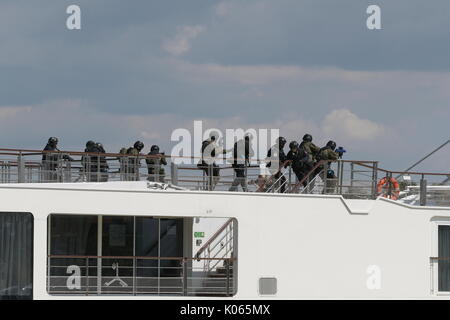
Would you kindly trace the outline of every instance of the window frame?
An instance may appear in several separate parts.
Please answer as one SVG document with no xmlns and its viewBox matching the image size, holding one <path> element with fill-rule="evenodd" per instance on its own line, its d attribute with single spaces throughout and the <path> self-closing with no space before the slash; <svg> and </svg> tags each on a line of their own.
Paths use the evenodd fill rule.
<svg viewBox="0 0 450 320">
<path fill-rule="evenodd" d="M 34 253 L 35 241 L 34 237 L 35 233 L 35 218 L 33 213 L 28 211 L 1 211 L 0 214 L 21 214 L 28 215 L 31 219 L 31 233 L 30 237 L 31 241 L 30 256 L 31 254 L 30 261 L 30 266 L 29 266 L 31 274 L 30 277 L 30 282 L 31 286 L 30 291 L 31 291 L 29 295 L 25 296 L 14 295 L 2 296 L 0 294 L 0 301 L 3 300 L 34 300 Z"/>
<path fill-rule="evenodd" d="M 441 218 L 438 220 L 433 221 L 432 232 L 432 257 L 439 257 L 439 226 L 450 226 L 450 218 Z M 439 274 L 438 263 L 430 261 L 430 269 L 431 273 L 430 278 L 431 294 L 437 296 L 450 296 L 450 291 L 439 291 Z"/>
</svg>

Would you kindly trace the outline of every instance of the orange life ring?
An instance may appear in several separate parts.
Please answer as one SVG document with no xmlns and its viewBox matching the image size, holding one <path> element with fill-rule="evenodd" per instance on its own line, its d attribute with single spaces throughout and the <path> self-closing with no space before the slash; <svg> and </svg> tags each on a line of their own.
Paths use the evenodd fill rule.
<svg viewBox="0 0 450 320">
<path fill-rule="evenodd" d="M 387 177 L 383 177 L 378 183 L 377 186 L 377 190 L 378 194 L 382 196 L 382 197 L 389 198 L 393 200 L 397 200 L 399 196 L 400 193 L 400 189 L 399 184 L 395 178 L 389 178 L 390 182 L 389 182 Z M 391 190 L 391 194 L 389 197 L 389 183 L 393 184 L 392 185 Z"/>
</svg>

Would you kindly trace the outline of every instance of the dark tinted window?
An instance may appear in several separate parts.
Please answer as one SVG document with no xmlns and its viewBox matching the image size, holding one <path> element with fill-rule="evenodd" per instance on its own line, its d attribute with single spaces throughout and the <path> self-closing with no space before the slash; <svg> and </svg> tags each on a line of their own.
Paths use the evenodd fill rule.
<svg viewBox="0 0 450 320">
<path fill-rule="evenodd" d="M 444 260 L 439 260 L 438 271 L 438 287 L 439 291 L 450 291 L 450 260 L 442 259 Z M 439 258 L 450 258 L 450 226 L 439 226 L 438 241 L 439 243 L 438 248 L 439 254 Z"/>
<path fill-rule="evenodd" d="M 29 213 L 8 213 L 0 212 L 0 299 L 32 299 L 33 243 L 33 216 Z"/>
</svg>

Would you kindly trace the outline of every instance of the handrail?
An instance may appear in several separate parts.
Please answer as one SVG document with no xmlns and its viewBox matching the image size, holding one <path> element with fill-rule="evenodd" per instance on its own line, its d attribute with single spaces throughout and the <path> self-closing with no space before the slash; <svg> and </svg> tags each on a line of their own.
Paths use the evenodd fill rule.
<svg viewBox="0 0 450 320">
<path fill-rule="evenodd" d="M 311 175 L 315 172 L 317 168 L 326 162 L 330 162 L 327 160 L 320 160 L 305 176 L 305 177 L 295 185 L 294 186 L 291 190 L 297 190 Z"/>
<path fill-rule="evenodd" d="M 206 260 L 238 260 L 235 258 L 208 258 L 186 257 L 160 257 L 138 256 L 102 256 L 70 255 L 47 255 L 48 258 L 73 259 L 128 259 L 151 260 Z"/>
<path fill-rule="evenodd" d="M 434 176 L 449 175 L 449 173 L 440 173 L 420 172 L 414 172 L 396 171 L 392 171 L 380 168 L 377 168 L 377 170 L 387 173 L 405 175 L 430 175 Z M 373 169 L 374 168 L 358 161 L 353 161 L 353 163 L 357 164 L 364 167 Z"/>
<path fill-rule="evenodd" d="M 430 259 L 431 261 L 436 260 L 450 260 L 450 257 L 430 257 Z"/>
<path fill-rule="evenodd" d="M 274 177 L 280 173 L 281 173 L 282 173 L 278 179 L 272 183 L 272 185 L 264 192 L 269 193 L 269 191 L 273 189 L 275 185 L 279 182 L 285 174 L 284 172 L 283 174 L 282 171 L 282 169 L 286 168 L 288 164 L 289 164 L 293 161 L 291 160 L 285 160 L 282 164 L 277 171 L 277 172 L 272 175 L 271 175 L 269 179 L 276 178 Z M 279 189 L 278 187 L 278 191 L 281 187 L 281 185 Z"/>
<path fill-rule="evenodd" d="M 115 153 L 82 152 L 78 151 L 49 150 L 20 149 L 4 148 L 0 148 L 0 154 L 16 156 L 17 155 L 27 156 L 32 155 L 41 155 L 45 153 L 66 154 L 70 155 L 85 156 L 110 157 L 117 158 L 133 158 L 137 157 L 143 159 L 151 159 L 164 157 L 169 159 L 173 158 L 208 159 L 219 159 L 216 157 L 199 157 L 191 156 L 187 157 L 183 156 L 161 155 L 152 155 L 144 154 L 134 155 Z M 377 167 L 377 170 L 387 173 L 400 174 L 423 175 L 450 175 L 450 173 L 442 173 L 399 171 L 391 171 Z M 373 166 L 369 166 L 368 164 L 379 163 L 376 161 L 356 160 L 358 161 L 350 160 L 339 160 L 340 162 L 353 163 L 369 168 L 373 169 Z M 267 159 L 253 159 L 257 162 L 264 163 L 268 161 Z M 231 160 L 234 158 L 227 158 L 224 160 Z M 284 167 L 286 160 L 285 162 L 279 167 Z M 277 162 L 280 160 L 271 160 L 270 161 Z M 331 161 L 329 160 L 320 160 L 323 161 Z M 257 166 L 248 166 L 251 167 L 259 167 Z"/>
<path fill-rule="evenodd" d="M 230 218 L 225 224 L 220 227 L 212 237 L 199 249 L 195 255 L 195 257 L 197 257 L 198 258 L 206 249 L 222 232 L 224 230 L 232 223 L 234 219 L 232 218 Z"/>
<path fill-rule="evenodd" d="M 308 182 L 304 189 L 301 193 L 304 193 L 304 191 L 309 190 L 310 185 L 314 182 L 315 185 L 315 182 L 319 176 L 323 171 L 324 170 L 321 170 L 318 175 L 316 175 L 313 179 Z M 314 187 L 310 190 L 312 191 L 314 188 Z"/>
<path fill-rule="evenodd" d="M 174 156 L 167 154 L 162 155 L 160 154 L 152 155 L 139 153 L 138 155 L 134 155 L 117 153 L 85 152 L 79 151 L 49 150 L 44 150 L 22 149 L 18 149 L 0 148 L 0 154 L 3 154 L 17 156 L 20 154 L 23 156 L 40 155 L 48 153 L 59 154 L 64 154 L 78 156 L 93 156 L 102 157 L 125 158 L 136 158 L 147 159 L 160 158 L 164 157 L 168 159 L 177 159 L 208 160 L 217 160 L 222 159 L 218 157 L 194 156 Z M 258 163 L 265 163 L 268 159 L 252 159 L 250 160 L 255 161 Z M 229 161 L 234 160 L 234 157 L 223 158 L 224 161 Z M 278 162 L 280 160 L 270 160 L 274 162 Z M 252 167 L 259 167 L 257 166 L 247 166 L 247 168 Z"/>
</svg>

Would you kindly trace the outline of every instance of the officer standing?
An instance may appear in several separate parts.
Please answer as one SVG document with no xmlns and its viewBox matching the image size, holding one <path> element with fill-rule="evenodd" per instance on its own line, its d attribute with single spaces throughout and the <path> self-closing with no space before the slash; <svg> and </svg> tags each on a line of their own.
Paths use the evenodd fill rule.
<svg viewBox="0 0 450 320">
<path fill-rule="evenodd" d="M 89 182 L 97 182 L 98 164 L 98 157 L 94 155 L 83 155 L 81 159 L 81 162 L 84 169 L 84 171 L 86 175 L 86 180 Z M 84 152 L 89 153 L 98 153 L 99 151 L 97 148 L 95 141 L 90 140 L 86 142 L 86 147 L 84 151 Z"/>
<path fill-rule="evenodd" d="M 300 149 L 304 150 L 308 155 L 310 164 L 314 163 L 318 154 L 320 150 L 321 149 L 312 142 L 313 138 L 310 134 L 305 134 L 300 145 Z"/>
<path fill-rule="evenodd" d="M 326 187 L 323 192 L 329 194 L 335 192 L 335 188 L 337 184 L 337 178 L 334 171 L 330 168 L 331 162 L 339 159 L 339 154 L 335 151 L 336 147 L 336 143 L 333 141 L 329 141 L 325 147 L 321 148 L 318 154 L 317 159 L 319 161 L 323 160 L 328 161 L 327 169 L 322 165 L 319 167 L 320 171 L 320 176 L 323 181 L 325 181 L 325 173 L 326 175 Z M 328 172 L 323 172 L 326 170 Z"/>
<path fill-rule="evenodd" d="M 99 157 L 100 171 L 100 181 L 103 182 L 107 182 L 108 180 L 108 172 L 109 166 L 108 164 L 105 156 L 101 156 Z M 96 147 L 99 153 L 106 153 L 106 152 L 102 144 L 98 142 L 96 143 Z"/>
<path fill-rule="evenodd" d="M 289 161 L 293 171 L 295 174 L 299 182 L 303 180 L 308 171 L 309 166 L 308 164 L 309 160 L 309 156 L 304 150 L 299 148 L 299 144 L 295 141 L 292 141 L 289 145 L 290 150 L 287 155 L 287 160 Z M 307 185 L 307 181 L 303 181 L 303 186 Z"/>
<path fill-rule="evenodd" d="M 215 157 L 221 154 L 225 154 L 228 152 L 220 147 L 217 142 L 219 135 L 218 133 L 214 131 L 210 133 L 209 139 L 203 141 L 201 149 L 201 159 L 197 165 L 197 167 L 204 171 L 207 178 L 207 183 L 209 191 L 214 189 L 220 178 L 220 170 L 219 166 L 215 163 Z"/>
<path fill-rule="evenodd" d="M 128 156 L 129 154 L 129 167 L 128 165 L 129 180 L 134 181 L 138 181 L 139 179 L 139 174 L 140 160 L 139 155 L 141 151 L 142 151 L 144 147 L 144 143 L 140 141 L 136 141 L 133 146 L 133 147 L 128 148 L 127 153 Z"/>
<path fill-rule="evenodd" d="M 287 165 L 286 160 L 287 162 L 287 157 L 284 151 L 284 147 L 286 143 L 286 139 L 283 137 L 279 137 L 276 142 L 275 145 L 270 148 L 266 157 L 270 160 L 267 165 L 270 170 L 271 174 L 274 175 L 275 182 L 276 180 L 280 186 L 280 192 L 285 193 L 286 179 L 280 170 Z"/>
<path fill-rule="evenodd" d="M 246 134 L 245 138 L 238 141 L 234 144 L 233 152 L 233 156 L 234 160 L 232 165 L 234 169 L 235 173 L 235 178 L 229 190 L 230 191 L 237 191 L 240 184 L 244 192 L 248 192 L 246 175 L 247 173 L 247 168 L 250 164 L 250 159 L 254 154 L 250 144 L 250 136 Z"/>
<path fill-rule="evenodd" d="M 58 155 L 49 152 L 45 152 L 42 156 L 42 160 L 43 174 L 45 182 L 57 181 L 57 176 L 56 171 L 58 159 Z M 54 137 L 50 137 L 46 145 L 42 151 L 57 151 L 58 138 Z"/>
<path fill-rule="evenodd" d="M 149 158 L 146 158 L 146 162 L 148 167 L 148 181 L 158 181 L 164 183 L 165 175 L 165 171 L 162 165 L 167 165 L 167 163 L 164 152 L 160 153 L 159 146 L 153 145 L 148 155 L 153 157 Z"/>
<path fill-rule="evenodd" d="M 74 161 L 71 157 L 67 155 L 61 155 L 58 153 L 52 153 L 48 151 L 60 151 L 57 146 L 58 144 L 58 138 L 54 137 L 50 137 L 46 145 L 43 150 L 48 152 L 43 152 L 42 159 L 43 177 L 46 182 L 58 181 L 58 176 L 57 171 L 59 160 Z"/>
</svg>

